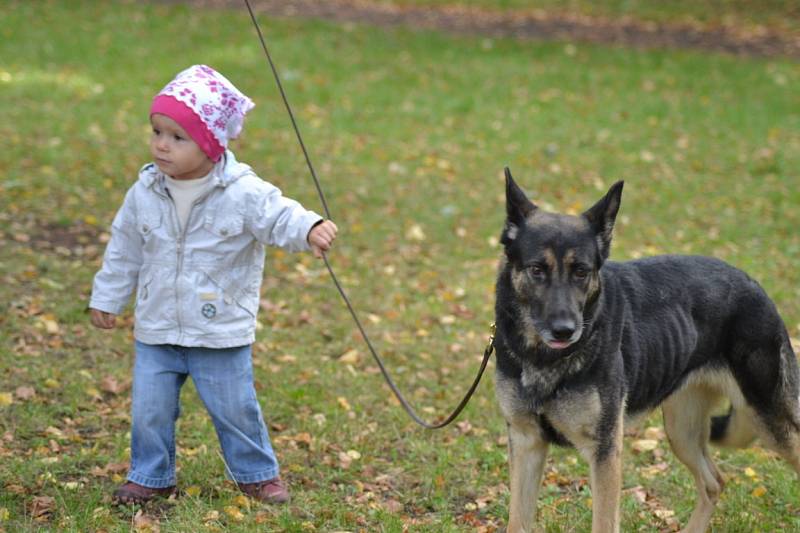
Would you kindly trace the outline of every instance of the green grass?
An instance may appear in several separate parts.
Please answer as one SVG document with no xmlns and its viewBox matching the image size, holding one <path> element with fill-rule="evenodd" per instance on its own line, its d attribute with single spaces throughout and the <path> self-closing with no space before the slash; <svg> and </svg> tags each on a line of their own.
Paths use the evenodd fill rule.
<svg viewBox="0 0 800 533">
<path fill-rule="evenodd" d="M 398 382 L 429 420 L 453 407 L 475 373 L 492 318 L 493 286 L 503 214 L 502 166 L 508 163 L 520 184 L 544 207 L 575 212 L 587 207 L 617 179 L 627 180 L 612 256 L 621 259 L 661 252 L 713 254 L 749 271 L 774 298 L 793 337 L 800 337 L 800 176 L 799 64 L 784 60 L 752 60 L 691 52 L 638 51 L 561 43 L 539 44 L 261 17 L 261 21 L 341 232 L 331 259 Z M 127 456 L 131 328 L 105 333 L 91 328 L 84 310 L 102 251 L 102 236 L 141 164 L 148 161 L 146 116 L 151 96 L 181 68 L 202 61 L 219 69 L 258 103 L 233 149 L 260 174 L 311 208 L 319 204 L 246 13 L 122 2 L 11 2 L 0 31 L 0 224 L 3 254 L 0 258 L 0 401 L 0 443 L 0 525 L 7 531 L 124 531 L 133 528 L 134 511 L 113 509 L 108 501 Z M 255 360 L 259 397 L 295 501 L 283 510 L 244 504 L 226 478 L 213 429 L 189 383 L 178 431 L 180 486 L 191 494 L 148 510 L 163 531 L 472 531 L 504 524 L 508 501 L 504 430 L 488 376 L 456 426 L 434 433 L 416 428 L 392 399 L 320 264 L 311 257 L 270 251 L 263 295 L 271 311 L 261 313 Z M 786 465 L 757 450 L 719 453 L 721 468 L 731 478 L 714 519 L 714 531 L 790 530 L 798 527 L 800 486 Z M 555 451 L 550 460 L 539 518 L 547 531 L 584 531 L 590 526 L 586 466 L 569 451 Z M 662 444 L 663 457 L 626 453 L 624 488 L 642 487 L 684 524 L 692 510 L 692 481 Z M 651 508 L 626 495 L 623 506 L 623 529 L 652 531 L 665 525 Z M 357 349 L 361 361 L 347 366 L 338 357 Z M 648 478 L 645 467 L 664 462 L 668 468 Z M 17 387 L 33 387 L 36 396 L 16 395 Z"/>
<path fill-rule="evenodd" d="M 529 0 L 463 0 L 459 2 L 452 0 L 376 0 L 383 4 L 398 6 L 428 6 L 437 7 L 458 5 L 496 11 L 550 13 L 617 19 L 621 17 L 635 21 L 674 24 L 689 24 L 717 28 L 723 25 L 745 31 L 761 28 L 790 33 L 800 31 L 800 9 L 795 1 L 788 0 L 705 0 L 700 2 L 691 0 L 673 0 L 666 2 L 654 0 L 538 0 L 534 3 Z"/>
</svg>

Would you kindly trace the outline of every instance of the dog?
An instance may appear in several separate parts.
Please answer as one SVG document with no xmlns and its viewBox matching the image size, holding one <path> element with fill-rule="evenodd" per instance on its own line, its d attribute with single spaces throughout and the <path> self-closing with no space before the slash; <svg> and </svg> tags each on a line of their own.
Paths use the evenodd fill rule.
<svg viewBox="0 0 800 533">
<path fill-rule="evenodd" d="M 608 261 L 614 225 L 621 201 L 624 182 L 614 183 L 605 196 L 579 217 L 547 212 L 530 201 L 505 168 L 507 216 L 500 240 L 505 251 L 499 265 L 496 287 L 496 396 L 508 430 L 510 480 L 509 533 L 531 532 L 549 444 L 575 447 L 590 465 L 593 533 L 620 531 L 621 464 L 622 441 L 625 425 L 661 406 L 666 434 L 674 453 L 690 470 L 697 488 L 697 502 L 684 531 L 695 533 L 706 531 L 724 482 L 708 451 L 708 443 L 745 447 L 757 438 L 781 456 L 800 474 L 800 371 L 785 326 L 773 302 L 749 275 L 719 260 L 707 257 L 666 255 L 624 262 Z M 727 397 L 730 407 L 727 412 L 718 405 Z"/>
</svg>

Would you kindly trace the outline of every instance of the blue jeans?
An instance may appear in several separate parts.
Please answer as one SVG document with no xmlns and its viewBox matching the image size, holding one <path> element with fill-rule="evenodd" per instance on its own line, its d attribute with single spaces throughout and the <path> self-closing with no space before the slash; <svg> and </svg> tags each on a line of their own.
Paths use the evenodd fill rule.
<svg viewBox="0 0 800 533">
<path fill-rule="evenodd" d="M 175 423 L 180 413 L 179 400 L 180 390 L 187 377 L 191 376 L 198 393 L 213 421 L 229 472 L 237 483 L 251 483 L 267 480 L 278 476 L 279 468 L 255 393 L 252 370 L 251 346 L 223 349 L 144 344 L 136 340 L 132 401 L 131 462 L 127 480 L 147 487 L 161 488 L 175 485 Z"/>
</svg>

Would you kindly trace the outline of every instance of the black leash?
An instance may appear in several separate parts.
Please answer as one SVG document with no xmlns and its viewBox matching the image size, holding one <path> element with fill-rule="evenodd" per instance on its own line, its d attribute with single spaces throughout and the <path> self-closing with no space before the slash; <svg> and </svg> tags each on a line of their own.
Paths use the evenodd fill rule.
<svg viewBox="0 0 800 533">
<path fill-rule="evenodd" d="M 345 303 L 368 348 L 379 367 L 387 383 L 407 413 L 416 423 L 428 429 L 436 429 L 444 427 L 453 421 L 465 407 L 478 385 L 494 349 L 494 326 L 488 343 L 485 349 L 481 366 L 475 379 L 465 396 L 452 413 L 442 421 L 431 423 L 425 421 L 419 417 L 392 380 L 381 359 L 374 348 L 355 311 L 349 299 L 338 280 L 324 252 L 322 256 L 326 267 L 338 291 Z M 270 54 L 261 30 L 251 6 L 249 0 L 244 0 L 253 23 L 294 129 L 298 141 L 303 153 L 327 219 L 331 219 L 330 212 L 315 171 L 299 130 L 293 113 L 276 68 Z"/>
</svg>

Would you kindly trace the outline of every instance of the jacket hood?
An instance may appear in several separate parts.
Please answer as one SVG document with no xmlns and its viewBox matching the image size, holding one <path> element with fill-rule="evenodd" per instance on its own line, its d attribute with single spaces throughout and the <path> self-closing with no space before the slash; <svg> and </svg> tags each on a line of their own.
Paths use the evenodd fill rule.
<svg viewBox="0 0 800 533">
<path fill-rule="evenodd" d="M 232 151 L 226 150 L 223 156 L 214 166 L 211 172 L 213 176 L 212 181 L 215 186 L 219 186 L 226 187 L 245 175 L 254 175 L 252 168 L 248 165 L 237 161 Z M 139 178 L 146 187 L 150 188 L 157 184 L 161 186 L 164 182 L 165 175 L 156 164 L 151 162 L 145 165 L 140 169 Z"/>
</svg>

